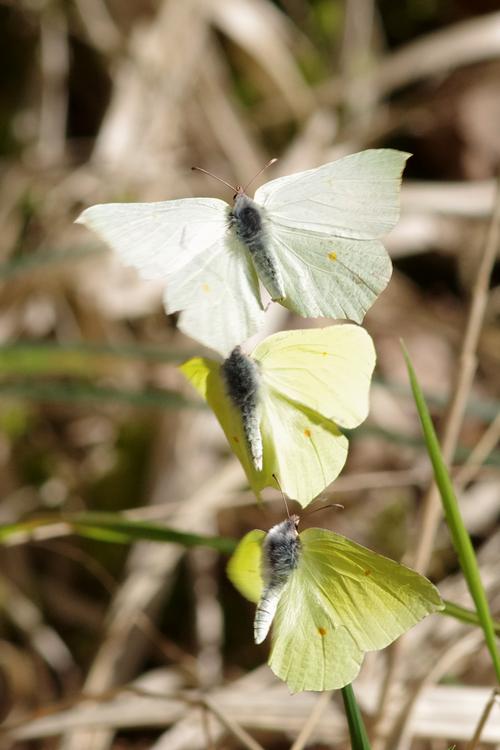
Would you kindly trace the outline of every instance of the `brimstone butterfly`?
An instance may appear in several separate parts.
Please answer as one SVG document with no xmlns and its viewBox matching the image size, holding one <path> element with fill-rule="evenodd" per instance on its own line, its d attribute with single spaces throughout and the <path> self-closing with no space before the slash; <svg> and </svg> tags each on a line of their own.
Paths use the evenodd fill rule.
<svg viewBox="0 0 500 750">
<path fill-rule="evenodd" d="M 367 332 L 356 324 L 342 324 L 324 328 L 288 331 L 272 335 L 259 344 L 248 357 L 238 346 L 223 363 L 203 358 L 194 358 L 182 365 L 181 370 L 211 407 L 222 427 L 232 449 L 241 461 L 251 486 L 258 496 L 263 487 L 276 484 L 274 474 L 288 495 L 299 498 L 305 506 L 338 476 L 346 460 L 348 441 L 339 428 L 354 428 L 367 417 L 369 388 L 375 361 L 373 342 Z"/>
<path fill-rule="evenodd" d="M 390 149 L 373 149 L 354 154 L 317 168 L 272 180 L 258 189 L 253 200 L 238 187 L 232 207 L 222 200 L 207 198 L 192 198 L 152 203 L 113 203 L 91 206 L 76 220 L 93 230 L 119 254 L 126 263 L 137 268 L 144 278 L 163 278 L 169 283 L 164 302 L 167 313 L 181 311 L 179 326 L 182 331 L 225 356 L 259 329 L 263 319 L 263 307 L 259 290 L 259 279 L 273 298 L 301 316 L 341 318 L 361 322 L 365 313 L 388 283 L 391 273 L 391 262 L 379 238 L 392 229 L 398 220 L 401 174 L 408 154 Z"/>
<path fill-rule="evenodd" d="M 353 681 L 359 671 L 365 652 L 382 649 L 430 613 L 442 609 L 444 605 L 436 588 L 423 576 L 340 535 L 324 529 L 311 528 L 297 534 L 298 516 L 292 516 L 268 531 L 253 530 L 242 539 L 228 565 L 228 576 L 240 593 L 257 604 L 254 626 L 255 641 L 260 644 L 265 638 L 273 622 L 272 645 L 268 663 L 275 674 L 286 682 L 292 693 L 306 690 L 322 691 L 340 688 Z"/>
</svg>

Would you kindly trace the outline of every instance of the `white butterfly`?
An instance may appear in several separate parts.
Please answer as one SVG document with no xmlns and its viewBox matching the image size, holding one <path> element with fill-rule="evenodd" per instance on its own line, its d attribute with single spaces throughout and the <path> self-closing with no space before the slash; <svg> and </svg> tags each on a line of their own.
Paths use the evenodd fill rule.
<svg viewBox="0 0 500 750">
<path fill-rule="evenodd" d="M 220 199 L 193 198 L 151 203 L 111 203 L 92 206 L 84 211 L 77 220 L 93 230 L 121 256 L 126 264 L 135 266 L 144 278 L 164 278 L 169 284 L 164 302 L 167 313 L 180 312 L 179 327 L 183 332 L 225 356 L 237 345 L 256 333 L 262 323 L 264 313 L 259 288 L 259 279 L 274 299 L 301 316 L 343 318 L 359 322 L 391 278 L 391 261 L 379 239 L 394 227 L 399 217 L 399 190 L 402 170 L 409 154 L 389 149 L 374 149 L 354 154 L 318 168 L 272 180 L 258 189 L 253 200 L 238 187 L 232 207 Z"/>
</svg>

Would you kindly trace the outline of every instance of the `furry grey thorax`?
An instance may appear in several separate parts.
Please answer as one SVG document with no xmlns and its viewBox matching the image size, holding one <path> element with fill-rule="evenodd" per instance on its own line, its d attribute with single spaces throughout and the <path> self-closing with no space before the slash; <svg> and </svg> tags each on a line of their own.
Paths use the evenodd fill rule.
<svg viewBox="0 0 500 750">
<path fill-rule="evenodd" d="M 273 299 L 284 299 L 284 288 L 279 266 L 266 231 L 264 211 L 261 207 L 242 192 L 238 192 L 235 197 L 233 207 L 229 213 L 229 224 L 234 230 L 236 235 L 249 252 L 261 281 L 267 288 Z"/>
<path fill-rule="evenodd" d="M 249 357 L 244 354 L 240 347 L 236 347 L 221 366 L 221 372 L 226 388 L 227 393 L 231 401 L 240 413 L 244 433 L 256 470 L 262 470 L 262 457 L 263 453 L 259 422 L 258 398 L 259 384 L 259 374 L 258 365 Z"/>
<path fill-rule="evenodd" d="M 292 516 L 271 528 L 264 539 L 262 550 L 262 573 L 265 586 L 270 589 L 282 587 L 298 564 L 300 552 L 300 540 L 297 529 L 300 518 L 296 515 Z"/>
</svg>

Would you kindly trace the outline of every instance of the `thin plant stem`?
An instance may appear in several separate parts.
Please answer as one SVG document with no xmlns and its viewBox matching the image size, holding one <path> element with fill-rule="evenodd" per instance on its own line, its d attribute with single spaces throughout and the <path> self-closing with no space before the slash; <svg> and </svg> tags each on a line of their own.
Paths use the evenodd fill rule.
<svg viewBox="0 0 500 750">
<path fill-rule="evenodd" d="M 350 684 L 342 688 L 342 697 L 347 718 L 351 743 L 351 750 L 371 750 L 367 733 L 365 727 L 354 693 L 352 686 Z"/>
<path fill-rule="evenodd" d="M 500 693 L 498 689 L 494 689 L 482 713 L 472 738 L 468 744 L 466 750 L 475 750 L 481 738 L 482 733 L 493 707 L 498 700 Z"/>
<path fill-rule="evenodd" d="M 472 543 L 462 518 L 452 483 L 444 458 L 441 453 L 439 444 L 428 409 L 407 352 L 405 351 L 405 357 L 417 409 L 420 419 L 441 500 L 446 522 L 466 581 L 475 606 L 492 662 L 498 684 L 500 685 L 500 656 L 497 646 L 494 625 L 476 557 Z"/>
</svg>

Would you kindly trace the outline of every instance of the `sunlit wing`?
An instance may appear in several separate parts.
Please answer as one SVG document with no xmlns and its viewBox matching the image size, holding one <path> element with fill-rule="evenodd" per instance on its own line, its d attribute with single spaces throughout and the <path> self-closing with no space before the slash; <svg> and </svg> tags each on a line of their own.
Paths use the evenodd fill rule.
<svg viewBox="0 0 500 750">
<path fill-rule="evenodd" d="M 315 411 L 320 417 L 333 420 L 341 427 L 352 428 L 361 423 L 368 415 L 370 381 L 375 364 L 375 352 L 372 339 L 364 329 L 352 324 L 346 324 L 322 328 L 288 331 L 272 335 L 257 346 L 251 356 L 260 363 L 263 384 L 289 401 Z"/>
<path fill-rule="evenodd" d="M 295 692 L 302 690 L 323 690 L 343 687 L 355 678 L 365 652 L 385 647 L 430 613 L 444 607 L 438 592 L 428 580 L 406 567 L 373 552 L 341 536 L 323 529 L 309 529 L 300 534 L 302 549 L 298 567 L 281 595 L 273 627 L 273 643 L 269 664 L 275 673 Z"/>
<path fill-rule="evenodd" d="M 262 595 L 263 587 L 263 582 L 261 573 L 262 543 L 267 533 L 260 530 L 254 530 L 249 532 L 242 538 L 228 564 L 227 569 L 228 576 L 232 583 L 243 596 L 252 602 L 257 603 Z"/>
<path fill-rule="evenodd" d="M 365 314 L 388 284 L 392 273 L 392 263 L 381 242 L 377 240 L 367 241 L 329 237 L 286 227 L 273 227 L 271 236 L 276 256 L 279 261 L 285 298 L 280 303 L 303 317 L 329 317 L 339 319 L 347 319 L 361 323 Z"/>
<path fill-rule="evenodd" d="M 166 291 L 164 301 L 167 312 L 182 311 L 179 318 L 178 327 L 186 334 L 217 351 L 225 357 L 237 346 L 259 330 L 263 322 L 264 312 L 260 298 L 258 279 L 249 256 L 234 237 L 226 236 L 207 249 L 202 258 L 198 256 L 171 275 L 169 287 Z"/>
<path fill-rule="evenodd" d="M 268 663 L 275 674 L 286 683 L 292 693 L 308 690 L 317 691 L 338 689 L 353 681 L 359 672 L 364 653 L 358 648 L 349 631 L 334 620 L 329 609 L 323 607 L 317 591 L 312 587 L 305 570 L 299 562 L 299 567 L 293 573 L 280 598 L 272 629 L 272 645 Z"/>
<path fill-rule="evenodd" d="M 379 149 L 360 152 L 315 169 L 271 181 L 256 191 L 255 200 L 265 207 L 269 240 L 279 264 L 285 295 L 282 304 L 302 316 L 343 318 L 361 322 L 366 312 L 387 285 L 392 273 L 392 263 L 382 244 L 377 239 L 392 229 L 399 218 L 399 192 L 402 172 L 408 154 L 388 149 Z"/>
<path fill-rule="evenodd" d="M 377 650 L 385 647 L 431 612 L 442 609 L 443 605 L 437 589 L 424 577 L 407 567 L 374 552 L 344 537 L 329 531 L 315 528 L 306 530 L 301 534 L 302 552 L 300 563 L 301 574 L 307 587 L 312 588 L 317 592 L 318 606 L 328 612 L 334 624 L 347 629 L 359 649 L 363 651 Z"/>
<path fill-rule="evenodd" d="M 399 218 L 399 192 L 402 172 L 409 154 L 391 149 L 372 149 L 353 154 L 317 168 L 273 180 L 265 184 L 256 191 L 254 200 L 265 207 L 267 215 L 272 224 L 281 224 L 287 227 L 316 232 L 338 238 L 372 239 L 383 236 L 393 228 Z"/>
<path fill-rule="evenodd" d="M 288 496 L 297 499 L 304 507 L 328 486 L 339 474 L 347 457 L 348 442 L 335 423 L 306 408 L 291 402 L 269 389 L 263 396 L 261 411 L 261 431 L 263 443 L 263 470 L 256 477 L 260 488 L 276 485 L 273 475 L 277 476 L 283 490 Z"/>
<path fill-rule="evenodd" d="M 84 211 L 77 221 L 92 229 L 115 250 L 125 263 L 136 267 L 144 278 L 164 278 L 169 285 L 165 295 L 165 307 L 168 313 L 180 311 L 179 326 L 183 332 L 226 356 L 232 348 L 254 334 L 260 327 L 263 317 L 257 277 L 247 252 L 227 229 L 228 204 L 218 199 L 194 198 L 155 203 L 105 204 L 94 206 Z"/>
</svg>

